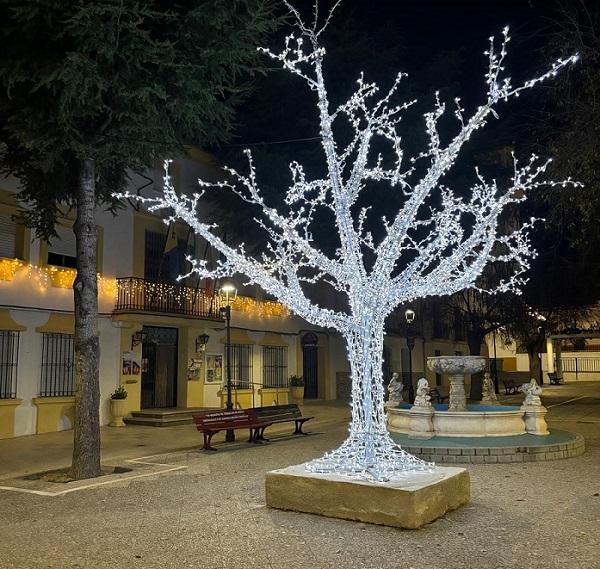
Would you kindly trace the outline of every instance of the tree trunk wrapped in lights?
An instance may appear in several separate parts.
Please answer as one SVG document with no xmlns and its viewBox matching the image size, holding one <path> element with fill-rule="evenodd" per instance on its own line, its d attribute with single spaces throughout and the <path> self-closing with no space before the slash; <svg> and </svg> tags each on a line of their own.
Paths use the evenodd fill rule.
<svg viewBox="0 0 600 569">
<path fill-rule="evenodd" d="M 415 102 L 394 103 L 404 74 L 398 74 L 390 90 L 381 97 L 377 86 L 360 77 L 353 96 L 332 112 L 323 71 L 324 50 L 318 41 L 334 10 L 320 26 L 317 15 L 309 26 L 287 1 L 299 33 L 287 37 L 281 53 L 261 50 L 304 81 L 315 92 L 327 175 L 321 179 L 308 180 L 302 166 L 294 161 L 290 166 L 292 182 L 285 196 L 285 213 L 267 204 L 257 184 L 251 153 L 247 150 L 249 169 L 247 175 L 226 167 L 228 180 L 214 183 L 200 181 L 201 190 L 192 196 L 178 195 L 172 185 L 166 163 L 163 196 L 141 198 L 151 211 L 166 210 L 170 218 L 183 220 L 222 254 L 219 266 L 210 269 L 204 260 L 192 260 L 192 272 L 203 278 L 219 278 L 239 272 L 312 324 L 337 329 L 346 340 L 352 380 L 352 416 L 348 438 L 339 448 L 308 464 L 311 471 L 371 476 L 382 481 L 401 471 L 427 470 L 434 466 L 403 451 L 388 435 L 385 418 L 382 361 L 385 317 L 397 306 L 430 295 L 448 295 L 472 286 L 488 263 L 501 261 L 511 264 L 513 272 L 495 288 L 499 291 L 514 290 L 522 283 L 532 252 L 527 234 L 534 220 L 507 234 L 499 229 L 499 215 L 510 205 L 524 200 L 526 191 L 539 185 L 558 183 L 539 180 L 549 162 L 539 163 L 535 155 L 523 166 L 515 161 L 511 183 L 503 190 L 476 170 L 476 181 L 466 199 L 439 183 L 441 178 L 454 164 L 464 143 L 496 113 L 494 107 L 555 74 L 577 57 L 557 60 L 548 72 L 517 87 L 501 74 L 509 36 L 505 28 L 499 53 L 490 39 L 486 101 L 468 118 L 456 98 L 454 114 L 458 121 L 458 133 L 445 145 L 438 134 L 438 123 L 447 109 L 436 94 L 434 109 L 424 115 L 429 143 L 427 149 L 411 159 L 404 156 L 398 130 L 401 114 Z M 216 225 L 203 221 L 199 210 L 202 194 L 208 187 L 227 188 L 262 210 L 262 218 L 256 220 L 269 239 L 261 257 L 247 255 L 243 244 L 234 248 L 216 234 Z M 368 207 L 356 211 L 359 194 L 370 181 L 387 183 L 404 197 L 403 207 L 393 217 L 382 219 L 384 236 L 376 240 L 367 228 Z M 340 244 L 334 256 L 324 253 L 311 238 L 311 229 L 317 209 L 330 210 Z M 348 311 L 334 311 L 311 301 L 305 292 L 309 283 L 323 282 L 347 298 Z M 337 122 L 348 120 L 353 133 L 345 148 L 337 144 L 334 134 Z M 371 155 L 374 138 L 384 138 L 391 146 L 393 160 Z M 431 200 L 434 190 L 440 198 Z"/>
</svg>

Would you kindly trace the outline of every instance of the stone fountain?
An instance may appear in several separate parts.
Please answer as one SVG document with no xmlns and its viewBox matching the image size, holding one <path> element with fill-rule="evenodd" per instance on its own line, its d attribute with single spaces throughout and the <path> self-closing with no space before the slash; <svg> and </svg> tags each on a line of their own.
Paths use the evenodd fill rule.
<svg viewBox="0 0 600 569">
<path fill-rule="evenodd" d="M 482 371 L 485 367 L 485 358 L 481 356 L 437 356 L 428 358 L 427 363 L 429 369 L 437 373 L 449 376 L 450 386 L 448 411 L 467 411 L 465 387 L 465 375 L 470 375 Z"/>
<path fill-rule="evenodd" d="M 547 436 L 548 432 L 544 419 L 545 410 L 539 398 L 540 388 L 533 382 L 523 387 L 523 391 L 528 395 L 522 407 L 499 404 L 497 400 L 489 394 L 486 401 L 467 405 L 465 389 L 465 376 L 485 370 L 486 359 L 480 356 L 437 356 L 428 358 L 427 364 L 430 370 L 448 376 L 450 381 L 449 404 L 432 404 L 423 394 L 427 392 L 425 378 L 418 381 L 423 387 L 421 397 L 416 399 L 413 405 L 401 402 L 387 408 L 388 427 L 391 432 L 408 434 L 409 438 L 456 437 L 501 437 L 521 435 L 527 433 Z M 487 390 L 491 390 L 491 381 L 487 377 Z"/>
</svg>

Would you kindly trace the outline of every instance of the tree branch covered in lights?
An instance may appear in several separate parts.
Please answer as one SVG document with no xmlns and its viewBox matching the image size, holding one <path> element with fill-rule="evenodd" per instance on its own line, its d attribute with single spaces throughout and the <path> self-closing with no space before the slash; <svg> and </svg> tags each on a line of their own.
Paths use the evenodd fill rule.
<svg viewBox="0 0 600 569">
<path fill-rule="evenodd" d="M 216 278 L 240 272 L 313 325 L 336 328 L 346 339 L 352 378 L 352 419 L 347 440 L 337 449 L 308 465 L 312 471 L 365 475 L 384 481 L 400 470 L 427 470 L 433 466 L 402 451 L 390 438 L 386 430 L 382 368 L 384 324 L 387 315 L 400 304 L 431 295 L 449 295 L 473 286 L 488 263 L 509 263 L 513 272 L 496 286 L 497 291 L 518 290 L 533 254 L 527 234 L 534 220 L 506 233 L 499 219 L 504 210 L 525 199 L 528 191 L 543 184 L 576 184 L 570 179 L 558 183 L 542 179 L 548 163 L 535 156 L 524 162 L 515 161 L 510 183 L 503 186 L 476 170 L 473 185 L 467 198 L 442 184 L 442 179 L 457 159 L 465 143 L 497 113 L 496 107 L 551 77 L 577 58 L 558 59 L 545 74 L 515 86 L 503 71 L 509 40 L 508 29 L 504 29 L 499 49 L 490 37 L 484 102 L 469 115 L 461 106 L 460 99 L 455 99 L 452 112 L 457 123 L 455 136 L 444 142 L 439 126 L 448 109 L 436 94 L 432 110 L 424 115 L 428 146 L 415 157 L 404 156 L 400 125 L 401 117 L 416 101 L 401 101 L 400 88 L 407 77 L 400 72 L 386 92 L 360 75 L 353 95 L 336 109 L 331 109 L 323 67 L 325 51 L 318 41 L 332 15 L 332 10 L 321 25 L 316 4 L 313 23 L 307 24 L 293 6 L 285 2 L 296 22 L 297 32 L 287 37 L 282 52 L 260 50 L 302 79 L 315 94 L 327 174 L 321 179 L 309 179 L 300 163 L 290 163 L 291 183 L 285 195 L 285 207 L 278 209 L 266 203 L 257 181 L 251 153 L 247 150 L 248 168 L 246 173 L 227 168 L 226 180 L 215 183 L 200 182 L 201 190 L 193 196 L 177 195 L 166 168 L 164 194 L 157 198 L 141 198 L 151 211 L 168 210 L 171 219 L 182 219 L 221 253 L 223 259 L 215 269 L 200 260 L 193 260 L 192 271 L 203 278 Z M 232 190 L 243 200 L 258 207 L 263 215 L 255 220 L 267 235 L 267 244 L 261 256 L 248 255 L 243 245 L 234 248 L 218 236 L 215 225 L 201 220 L 201 195 L 211 187 Z M 386 183 L 390 192 L 399 192 L 404 204 L 392 217 L 381 219 L 382 237 L 374 237 L 368 208 L 359 207 L 359 199 L 370 183 Z M 335 254 L 327 254 L 312 240 L 311 229 L 320 210 L 328 211 L 339 246 Z M 335 311 L 310 300 L 306 289 L 313 283 L 325 283 L 347 298 L 348 311 Z M 351 136 L 341 143 L 335 132 L 345 121 L 351 128 Z M 389 153 L 375 153 L 382 140 L 389 145 Z"/>
</svg>

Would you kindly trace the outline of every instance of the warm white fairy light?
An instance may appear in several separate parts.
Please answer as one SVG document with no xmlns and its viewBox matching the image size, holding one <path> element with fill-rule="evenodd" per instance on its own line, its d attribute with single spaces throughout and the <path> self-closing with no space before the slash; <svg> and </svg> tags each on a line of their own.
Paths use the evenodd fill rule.
<svg viewBox="0 0 600 569">
<path fill-rule="evenodd" d="M 382 361 L 385 317 L 398 305 L 431 295 L 448 295 L 473 286 L 489 261 L 505 261 L 515 268 L 512 276 L 498 285 L 497 290 L 517 290 L 533 254 L 527 235 L 531 223 L 505 235 L 499 229 L 499 215 L 511 204 L 524 200 L 526 191 L 543 183 L 540 178 L 549 163 L 539 163 L 535 156 L 521 167 L 515 159 L 512 184 L 501 190 L 495 180 L 488 181 L 477 171 L 477 181 L 466 200 L 440 184 L 440 178 L 452 167 L 464 143 L 496 113 L 494 107 L 553 75 L 577 58 L 557 59 L 548 72 L 515 88 L 502 72 L 509 36 L 505 28 L 499 54 L 490 40 L 486 102 L 467 118 L 458 98 L 454 100 L 454 114 L 459 124 L 458 133 L 445 145 L 438 136 L 438 124 L 446 109 L 436 94 L 434 109 L 424 117 L 429 143 L 427 149 L 414 158 L 404 157 L 398 127 L 402 112 L 414 102 L 392 103 L 404 75 L 399 73 L 391 89 L 381 97 L 377 86 L 359 77 L 357 89 L 348 101 L 331 113 L 323 70 L 324 50 L 317 41 L 332 14 L 323 26 L 305 24 L 290 4 L 300 34 L 287 36 L 282 53 L 261 50 L 305 81 L 316 94 L 322 143 L 327 165 L 327 177 L 308 181 L 301 164 L 291 163 L 292 183 L 285 196 L 288 210 L 285 214 L 266 204 L 257 183 L 251 153 L 246 151 L 250 167 L 247 176 L 229 168 L 227 181 L 212 183 L 201 181 L 202 192 L 189 197 L 175 193 L 165 164 L 164 194 L 155 198 L 128 197 L 145 201 L 150 211 L 168 210 L 172 219 L 184 220 L 223 256 L 216 268 L 209 268 L 205 260 L 192 260 L 192 272 L 203 278 L 219 278 L 241 272 L 297 314 L 313 324 L 337 329 L 347 342 L 352 381 L 352 416 L 348 438 L 340 447 L 308 465 L 310 471 L 372 477 L 384 481 L 400 471 L 429 470 L 433 465 L 410 455 L 393 442 L 386 429 Z M 261 207 L 263 218 L 256 220 L 268 235 L 266 250 L 260 258 L 249 256 L 243 246 L 232 247 L 214 233 L 215 225 L 201 221 L 197 211 L 202 193 L 207 187 L 228 188 L 250 203 Z M 365 229 L 366 208 L 353 215 L 352 208 L 367 180 L 385 181 L 405 195 L 404 207 L 390 219 L 383 219 L 385 235 L 378 244 Z M 314 212 L 321 207 L 333 212 L 340 247 L 334 256 L 325 255 L 310 238 Z M 349 312 L 333 311 L 308 300 L 302 283 L 325 282 L 348 298 Z M 390 143 L 395 157 L 388 166 L 381 157 L 370 158 L 372 139 L 381 136 Z M 339 148 L 334 138 L 334 123 L 345 117 L 355 132 L 347 147 Z M 441 204 L 423 215 L 424 205 L 435 188 L 442 194 Z M 418 176 L 416 162 L 426 165 L 424 174 Z M 366 262 L 364 255 L 367 250 L 373 262 Z M 560 184 L 575 184 L 569 179 Z"/>
</svg>

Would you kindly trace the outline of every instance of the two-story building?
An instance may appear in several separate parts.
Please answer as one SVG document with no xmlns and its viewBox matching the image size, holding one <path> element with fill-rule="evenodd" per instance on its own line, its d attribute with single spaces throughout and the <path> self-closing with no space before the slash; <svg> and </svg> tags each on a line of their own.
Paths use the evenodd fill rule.
<svg viewBox="0 0 600 569">
<path fill-rule="evenodd" d="M 219 310 L 226 301 L 218 292 L 218 284 L 190 279 L 179 282 L 174 278 L 185 271 L 185 254 L 208 258 L 214 253 L 184 225 L 166 225 L 161 218 L 129 203 L 116 215 L 97 209 L 98 243 L 101 425 L 110 422 L 109 397 L 118 386 L 126 388 L 129 421 L 157 425 L 177 424 L 187 411 L 225 405 L 226 329 Z M 74 410 L 74 325 L 72 284 L 75 277 L 75 241 L 72 229 L 74 213 L 66 210 L 56 229 L 58 237 L 49 242 L 39 239 L 19 220 L 18 179 L 0 180 L 0 438 L 71 429 Z M 259 289 L 238 284 L 238 296 L 231 301 L 231 370 L 234 405 L 244 407 L 288 402 L 290 375 L 304 376 L 306 399 L 348 399 L 350 387 L 344 342 L 337 334 L 311 325 L 288 312 L 281 304 L 264 298 Z M 466 353 L 466 345 L 452 338 L 438 339 L 430 332 L 426 343 L 418 327 L 410 365 L 414 376 L 426 374 L 426 355 Z M 195 190 L 197 177 L 214 178 L 219 174 L 207 155 L 198 152 L 191 159 L 178 161 L 173 168 L 176 188 Z M 402 327 L 391 325 L 386 341 L 386 378 L 394 371 L 408 372 L 408 353 Z M 149 177 L 132 178 L 131 191 L 161 189 L 163 173 L 158 170 Z"/>
</svg>

